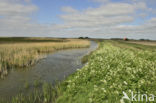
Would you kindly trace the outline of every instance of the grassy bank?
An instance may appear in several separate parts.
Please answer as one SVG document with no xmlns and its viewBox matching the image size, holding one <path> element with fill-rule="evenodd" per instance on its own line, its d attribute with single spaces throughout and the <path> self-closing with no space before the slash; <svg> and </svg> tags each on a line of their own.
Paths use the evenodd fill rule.
<svg viewBox="0 0 156 103">
<path fill-rule="evenodd" d="M 89 59 L 89 61 L 87 65 L 81 69 L 76 73 L 68 78 L 62 85 L 62 95 L 57 99 L 57 103 L 119 103 L 124 101 L 121 99 L 123 96 L 122 92 L 124 91 L 129 95 L 132 90 L 135 94 L 136 93 L 140 92 L 140 94 L 147 93 L 156 94 L 156 81 L 155 83 L 156 75 L 156 52 L 151 51 L 149 50 L 139 49 L 139 50 L 134 46 L 126 45 L 122 43 L 118 44 L 115 42 L 106 43 L 108 42 L 102 42 L 104 43 L 100 43 L 100 49 L 93 53 Z M 121 47 L 117 46 L 121 45 L 125 45 Z M 143 48 L 142 44 L 139 46 Z M 113 45 L 115 44 L 116 46 Z"/>
<path fill-rule="evenodd" d="M 35 92 L 31 95 L 26 97 L 21 95 L 17 96 L 12 99 L 13 103 L 128 103 L 130 102 L 122 99 L 123 95 L 123 90 L 129 97 L 131 92 L 142 94 L 147 93 L 147 95 L 152 94 L 156 94 L 156 53 L 154 47 L 153 50 L 149 49 L 145 50 L 146 47 L 140 45 L 140 49 L 136 48 L 134 45 L 128 44 L 121 42 L 107 41 L 99 43 L 99 49 L 92 53 L 89 58 L 87 64 L 83 68 L 78 70 L 77 72 L 70 76 L 64 81 L 60 84 L 56 85 L 55 89 L 50 89 L 46 83 L 43 87 L 42 93 L 37 93 Z M 145 97 L 142 103 L 146 103 Z M 132 103 L 138 103 L 137 101 Z M 150 102 L 153 103 L 155 102 Z"/>
<path fill-rule="evenodd" d="M 98 44 L 98 48 L 97 46 L 96 50 L 92 51 L 88 54 L 82 57 L 81 59 L 81 63 L 85 64 L 86 63 L 87 63 L 92 54 L 96 51 L 100 49 L 99 44 L 101 43 L 97 40 L 92 40 Z"/>
<path fill-rule="evenodd" d="M 34 39 L 38 41 L 40 41 L 41 40 L 42 42 L 32 42 L 28 40 L 34 40 L 32 39 L 27 40 L 27 42 L 23 40 L 23 38 L 20 42 L 16 42 L 16 38 L 15 41 L 13 38 L 13 43 L 4 43 L 0 44 L 0 78 L 4 78 L 4 76 L 8 74 L 8 69 L 15 68 L 21 68 L 30 66 L 34 64 L 40 59 L 44 57 L 46 53 L 50 53 L 55 51 L 58 50 L 72 48 L 78 48 L 89 47 L 89 41 L 85 40 L 71 39 L 66 39 L 66 41 L 62 41 L 62 39 L 61 38 L 59 43 L 58 41 L 60 40 L 58 38 L 56 43 L 55 38 L 53 42 L 51 40 L 51 42 L 44 40 L 44 43 L 42 40 L 42 39 Z M 24 41 L 22 43 L 22 40 Z"/>
</svg>

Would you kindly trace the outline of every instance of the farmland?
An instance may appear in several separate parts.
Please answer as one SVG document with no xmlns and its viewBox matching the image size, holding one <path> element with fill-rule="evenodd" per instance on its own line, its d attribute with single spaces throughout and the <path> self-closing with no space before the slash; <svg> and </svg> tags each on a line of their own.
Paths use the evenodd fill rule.
<svg viewBox="0 0 156 103">
<path fill-rule="evenodd" d="M 47 53 L 51 53 L 56 51 L 59 50 L 73 48 L 80 48 L 89 47 L 89 41 L 85 40 L 71 39 L 56 39 L 50 38 L 52 39 L 46 38 L 0 38 L 0 74 L 0 78 L 4 78 L 8 73 L 8 70 L 13 68 L 17 68 L 22 69 L 29 66 L 34 65 L 37 61 L 46 56 Z"/>
<path fill-rule="evenodd" d="M 14 103 L 41 103 L 39 102 L 49 103 L 53 102 L 58 103 L 129 103 L 129 101 L 122 99 L 123 95 L 123 91 L 129 95 L 131 92 L 136 93 L 142 94 L 147 93 L 148 97 L 151 94 L 156 94 L 156 81 L 155 83 L 156 75 L 156 49 L 153 47 L 148 47 L 141 45 L 137 44 L 137 45 L 127 43 L 118 41 L 104 41 L 99 43 L 99 48 L 88 57 L 88 62 L 82 69 L 76 70 L 78 71 L 67 78 L 67 79 L 53 87 L 51 85 L 44 83 L 42 90 L 42 92 L 34 91 L 31 95 L 27 96 L 19 95 L 13 98 L 12 101 Z M 143 99 L 139 99 L 144 103 L 150 99 L 144 97 Z M 137 97 L 136 102 L 137 103 L 138 99 Z"/>
</svg>

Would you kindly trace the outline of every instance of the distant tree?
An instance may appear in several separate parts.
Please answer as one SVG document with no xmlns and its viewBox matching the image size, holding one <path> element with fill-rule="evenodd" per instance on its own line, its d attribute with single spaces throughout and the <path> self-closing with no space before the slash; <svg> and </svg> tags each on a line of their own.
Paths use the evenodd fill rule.
<svg viewBox="0 0 156 103">
<path fill-rule="evenodd" d="M 79 39 L 89 39 L 89 37 L 79 37 Z"/>
<path fill-rule="evenodd" d="M 128 41 L 128 38 L 125 37 L 123 40 Z"/>
<path fill-rule="evenodd" d="M 120 38 L 111 38 L 111 40 L 123 40 Z"/>
<path fill-rule="evenodd" d="M 140 41 L 144 41 L 146 39 L 140 39 Z"/>
<path fill-rule="evenodd" d="M 140 41 L 151 41 L 148 39 L 140 39 Z"/>
<path fill-rule="evenodd" d="M 83 37 L 79 37 L 79 39 L 85 39 Z"/>
</svg>

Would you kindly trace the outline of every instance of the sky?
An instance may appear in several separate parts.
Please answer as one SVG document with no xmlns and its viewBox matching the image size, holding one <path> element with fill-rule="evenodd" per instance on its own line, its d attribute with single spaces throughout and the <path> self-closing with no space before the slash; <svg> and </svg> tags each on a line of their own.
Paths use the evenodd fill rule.
<svg viewBox="0 0 156 103">
<path fill-rule="evenodd" d="M 147 39 L 156 40 L 156 0 L 0 0 L 0 36 L 15 37 L 77 37 L 84 36 L 82 37 L 101 38 L 123 38 L 125 37 L 135 39 Z"/>
</svg>

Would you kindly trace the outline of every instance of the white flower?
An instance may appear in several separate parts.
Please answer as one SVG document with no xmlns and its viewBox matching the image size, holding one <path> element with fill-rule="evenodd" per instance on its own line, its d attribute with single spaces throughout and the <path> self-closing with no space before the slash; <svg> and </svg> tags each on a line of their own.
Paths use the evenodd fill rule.
<svg viewBox="0 0 156 103">
<path fill-rule="evenodd" d="M 125 80 L 124 83 L 126 86 L 128 84 Z"/>
<path fill-rule="evenodd" d="M 92 98 L 89 98 L 89 102 L 91 103 L 92 102 Z"/>
<path fill-rule="evenodd" d="M 125 103 L 123 99 L 122 100 L 121 98 L 120 103 Z"/>
<path fill-rule="evenodd" d="M 104 93 L 106 93 L 106 89 L 104 88 L 100 88 L 102 89 Z"/>
</svg>

